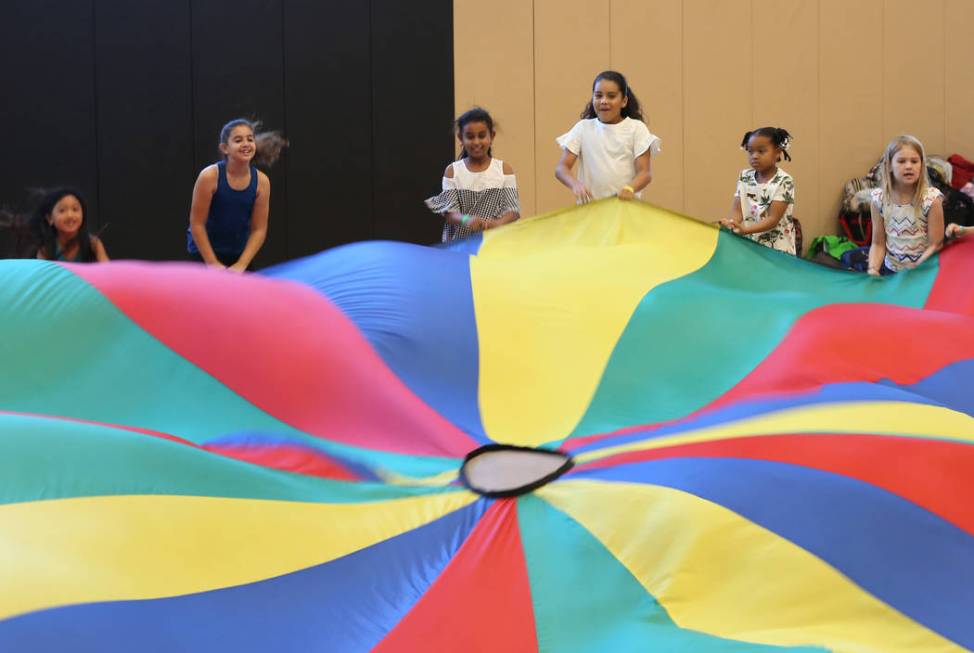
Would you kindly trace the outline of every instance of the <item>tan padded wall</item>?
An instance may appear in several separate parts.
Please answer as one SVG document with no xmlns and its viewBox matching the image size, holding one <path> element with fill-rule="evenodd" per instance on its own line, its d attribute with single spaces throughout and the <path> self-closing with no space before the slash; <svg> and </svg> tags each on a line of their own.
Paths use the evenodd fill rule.
<svg viewBox="0 0 974 653">
<path fill-rule="evenodd" d="M 902 133 L 910 133 L 920 139 L 928 153 L 943 154 L 945 144 L 945 89 L 944 0 L 918 2 L 911 0 L 886 0 L 884 13 L 883 46 L 883 138 L 887 141 Z M 932 67 L 930 62 L 940 62 L 940 66 Z"/>
<path fill-rule="evenodd" d="M 684 21 L 684 47 L 682 52 L 684 75 L 685 164 L 684 169 L 686 188 L 684 209 L 689 215 L 708 221 L 719 219 L 727 214 L 736 183 L 737 174 L 747 163 L 739 147 L 741 137 L 745 131 L 752 128 L 754 85 L 752 75 L 751 3 L 729 2 L 725 0 L 687 0 L 683 3 Z"/>
<path fill-rule="evenodd" d="M 820 155 L 819 180 L 820 214 L 815 221 L 815 229 L 808 229 L 813 237 L 818 234 L 834 232 L 837 228 L 835 219 L 840 205 L 842 187 L 849 178 L 864 175 L 882 154 L 886 143 L 883 127 L 883 85 L 882 50 L 883 0 L 819 0 L 821 35 L 819 110 L 820 114 L 820 134 L 818 145 Z M 796 185 L 800 194 L 803 180 L 796 178 Z M 796 204 L 796 213 L 802 209 Z"/>
<path fill-rule="evenodd" d="M 488 11 L 484 4 L 471 2 L 454 2 L 454 65 L 459 74 L 455 74 L 456 116 L 477 105 L 488 109 L 496 123 L 497 133 L 493 150 L 493 155 L 507 162 L 513 167 L 518 180 L 523 216 L 536 214 L 535 194 L 534 95 L 534 48 L 532 3 L 521 0 L 492 0 Z M 499 35 L 493 15 L 503 16 L 503 39 Z"/>
<path fill-rule="evenodd" d="M 745 130 L 767 125 L 785 127 L 794 134 L 793 161 L 781 165 L 795 177 L 797 192 L 796 214 L 802 221 L 807 242 L 819 234 L 834 233 L 842 187 L 849 178 L 863 175 L 880 156 L 887 142 L 898 133 L 912 133 L 922 140 L 931 154 L 959 153 L 974 160 L 974 0 L 576 0 L 497 0 L 489 3 L 455 0 L 455 68 L 457 112 L 479 103 L 489 109 L 502 126 L 496 153 L 517 169 L 525 215 L 550 211 L 573 203 L 571 193 L 553 178 L 560 152 L 553 138 L 571 128 L 588 99 L 593 76 L 607 67 L 626 73 L 644 108 L 651 131 L 662 137 L 663 151 L 653 162 L 654 180 L 644 196 L 648 201 L 709 221 L 727 214 L 737 174 L 747 163 L 738 145 Z"/>
<path fill-rule="evenodd" d="M 945 4 L 945 28 L 946 86 L 945 97 L 946 105 L 945 148 L 947 153 L 958 153 L 974 161 L 974 2 L 970 0 L 947 0 Z"/>
<path fill-rule="evenodd" d="M 554 138 L 568 131 L 577 120 L 590 96 L 592 75 L 609 67 L 609 0 L 534 0 L 535 24 L 535 133 L 538 212 L 545 212 L 573 203 L 574 199 L 570 192 L 554 178 L 554 168 L 561 153 Z"/>
<path fill-rule="evenodd" d="M 821 233 L 823 229 L 832 229 L 832 225 L 821 224 L 820 197 L 820 111 L 819 88 L 820 32 L 818 2 L 782 2 L 778 0 L 761 0 L 754 3 L 752 42 L 754 80 L 754 112 L 752 123 L 756 126 L 783 126 L 796 137 L 790 151 L 793 161 L 780 164 L 796 179 L 796 217 L 801 221 L 804 233 Z M 775 76 L 771 73 L 776 69 L 787 69 L 788 75 Z M 742 153 L 739 159 L 739 168 L 744 168 L 746 163 Z M 788 25 L 787 32 L 781 29 L 781 25 Z M 771 43 L 779 45 L 768 48 Z"/>
<path fill-rule="evenodd" d="M 610 40 L 610 67 L 624 72 L 644 108 L 644 116 L 651 131 L 663 139 L 662 149 L 665 154 L 652 161 L 653 181 L 642 197 L 647 201 L 680 210 L 684 204 L 684 150 L 683 81 L 682 66 L 655 66 L 655 62 L 664 61 L 683 51 L 682 10 L 680 3 L 669 0 L 611 0 L 610 24 L 612 36 Z"/>
</svg>

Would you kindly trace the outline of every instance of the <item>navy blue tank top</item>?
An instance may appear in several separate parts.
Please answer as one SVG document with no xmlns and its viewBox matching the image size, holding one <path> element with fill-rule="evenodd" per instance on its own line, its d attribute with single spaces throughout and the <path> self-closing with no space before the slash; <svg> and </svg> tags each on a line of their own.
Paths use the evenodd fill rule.
<svg viewBox="0 0 974 653">
<path fill-rule="evenodd" d="M 255 167 L 251 166 L 251 180 L 247 188 L 239 191 L 230 187 L 226 174 L 226 161 L 221 161 L 217 163 L 218 173 L 218 184 L 212 198 L 206 224 L 206 230 L 212 247 L 215 253 L 227 255 L 239 255 L 244 249 L 249 236 L 252 213 L 257 193 L 258 173 Z M 187 228 L 187 249 L 190 254 L 200 254 L 192 235 L 191 228 Z"/>
</svg>

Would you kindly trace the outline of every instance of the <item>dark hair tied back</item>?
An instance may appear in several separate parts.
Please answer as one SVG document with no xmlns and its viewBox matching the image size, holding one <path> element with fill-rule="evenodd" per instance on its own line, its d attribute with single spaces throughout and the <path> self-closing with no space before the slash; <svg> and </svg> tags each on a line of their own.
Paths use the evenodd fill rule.
<svg viewBox="0 0 974 653">
<path fill-rule="evenodd" d="M 473 107 L 459 116 L 454 123 L 454 128 L 458 136 L 462 135 L 463 129 L 467 124 L 477 122 L 482 122 L 486 124 L 488 130 L 492 135 L 495 131 L 494 121 L 488 111 L 480 107 Z M 464 148 L 461 148 L 460 159 L 466 158 L 468 154 Z M 487 155 L 492 157 L 492 148 L 488 148 Z"/>
<path fill-rule="evenodd" d="M 278 131 L 259 132 L 262 124 L 259 120 L 252 120 L 245 118 L 236 118 L 226 123 L 221 129 L 220 136 L 220 144 L 227 144 L 233 129 L 238 126 L 246 126 L 254 133 L 256 150 L 254 158 L 254 164 L 264 168 L 270 168 L 276 163 L 284 149 L 289 146 L 289 141 Z"/>
<path fill-rule="evenodd" d="M 593 81 L 592 88 L 593 93 L 600 80 L 608 80 L 614 82 L 619 88 L 627 102 L 625 106 L 621 108 L 621 115 L 636 120 L 645 121 L 640 104 L 631 87 L 623 74 L 616 71 L 609 70 L 599 73 Z M 591 98 L 581 114 L 581 119 L 589 119 L 596 118 L 598 115 L 594 108 Z"/>
<path fill-rule="evenodd" d="M 793 138 L 787 130 L 783 128 L 773 127 L 763 127 L 755 130 L 746 132 L 743 137 L 741 144 L 741 149 L 746 149 L 749 139 L 754 136 L 763 136 L 769 138 L 773 145 L 783 152 L 785 160 L 792 161 L 789 153 L 790 145 Z"/>
</svg>

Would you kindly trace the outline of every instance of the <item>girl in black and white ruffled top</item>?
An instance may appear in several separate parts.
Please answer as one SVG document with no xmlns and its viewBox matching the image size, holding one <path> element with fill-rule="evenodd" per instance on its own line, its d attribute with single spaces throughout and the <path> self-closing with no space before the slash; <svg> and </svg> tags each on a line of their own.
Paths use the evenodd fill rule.
<svg viewBox="0 0 974 653">
<path fill-rule="evenodd" d="M 442 215 L 445 221 L 442 237 L 443 242 L 464 237 L 474 232 L 496 227 L 519 219 L 520 208 L 516 180 L 511 165 L 492 157 L 491 146 L 495 133 L 493 120 L 487 111 L 475 107 L 461 115 L 456 122 L 457 136 L 462 145 L 461 158 L 446 167 L 442 181 L 442 193 L 426 200 L 426 205 L 435 213 Z"/>
</svg>

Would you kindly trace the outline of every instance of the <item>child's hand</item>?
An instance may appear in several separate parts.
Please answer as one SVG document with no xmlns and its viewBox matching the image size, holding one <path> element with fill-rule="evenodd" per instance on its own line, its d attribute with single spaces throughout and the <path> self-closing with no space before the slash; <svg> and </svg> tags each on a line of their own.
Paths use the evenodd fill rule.
<svg viewBox="0 0 974 653">
<path fill-rule="evenodd" d="M 635 192 L 632 186 L 626 185 L 617 193 L 617 197 L 622 200 L 632 200 L 635 196 Z"/>
<path fill-rule="evenodd" d="M 949 223 L 945 231 L 945 238 L 951 238 L 960 237 L 964 236 L 966 232 L 966 228 L 959 225 L 955 223 Z"/>
<path fill-rule="evenodd" d="M 721 221 L 721 225 L 728 229 L 737 234 L 746 235 L 747 232 L 744 231 L 744 227 L 743 223 L 738 223 L 731 218 L 725 218 Z"/>
<path fill-rule="evenodd" d="M 576 198 L 577 202 L 584 204 L 594 199 L 594 197 L 589 189 L 579 180 L 575 180 L 572 186 L 572 191 Z"/>
<path fill-rule="evenodd" d="M 879 269 L 873 268 L 869 268 L 867 271 L 868 275 L 873 277 L 877 277 L 877 278 L 881 276 L 880 271 Z"/>
<path fill-rule="evenodd" d="M 246 271 L 246 265 L 242 264 L 238 261 L 231 266 L 225 269 L 229 271 L 236 273 L 242 273 Z"/>
<path fill-rule="evenodd" d="M 216 263 L 208 263 L 206 264 L 208 268 L 210 268 L 220 270 L 226 270 L 227 266 L 219 262 L 214 262 Z"/>
</svg>

